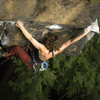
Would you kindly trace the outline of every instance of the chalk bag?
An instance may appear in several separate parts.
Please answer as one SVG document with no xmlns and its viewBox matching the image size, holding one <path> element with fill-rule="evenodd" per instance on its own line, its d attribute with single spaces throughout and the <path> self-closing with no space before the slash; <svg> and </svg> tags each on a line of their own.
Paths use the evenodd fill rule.
<svg viewBox="0 0 100 100">
<path fill-rule="evenodd" d="M 42 71 L 46 70 L 48 66 L 47 62 L 43 61 L 45 62 L 42 62 L 41 66 L 40 71 Z"/>
</svg>

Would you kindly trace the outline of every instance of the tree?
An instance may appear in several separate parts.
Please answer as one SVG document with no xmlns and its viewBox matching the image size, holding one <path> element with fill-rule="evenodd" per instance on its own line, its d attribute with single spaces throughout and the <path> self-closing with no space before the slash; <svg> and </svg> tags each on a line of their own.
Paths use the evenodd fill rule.
<svg viewBox="0 0 100 100">
<path fill-rule="evenodd" d="M 49 67 L 46 71 L 42 72 L 41 73 L 37 67 L 37 73 L 34 73 L 33 69 L 29 69 L 24 67 L 19 61 L 20 60 L 13 60 L 15 61 L 14 63 L 18 62 L 17 63 L 16 69 L 15 71 L 17 75 L 17 79 L 13 80 L 15 81 L 9 80 L 9 85 L 14 89 L 12 90 L 20 94 L 20 96 L 19 96 L 21 100 L 27 99 L 30 100 L 39 100 L 37 99 L 44 100 L 50 100 L 55 98 L 59 98 L 59 100 L 64 100 L 65 98 L 69 98 L 69 99 L 73 97 L 80 98 L 82 99 L 84 96 L 88 96 L 95 93 L 93 92 L 99 93 L 100 89 L 100 73 L 99 69 L 100 63 L 100 57 L 99 53 L 100 49 L 99 44 L 100 46 L 100 35 L 96 35 L 85 47 L 83 51 L 80 55 L 71 57 L 70 58 L 65 56 L 61 54 L 58 55 L 52 59 L 51 59 L 48 61 Z M 55 97 L 54 95 L 55 93 Z"/>
</svg>

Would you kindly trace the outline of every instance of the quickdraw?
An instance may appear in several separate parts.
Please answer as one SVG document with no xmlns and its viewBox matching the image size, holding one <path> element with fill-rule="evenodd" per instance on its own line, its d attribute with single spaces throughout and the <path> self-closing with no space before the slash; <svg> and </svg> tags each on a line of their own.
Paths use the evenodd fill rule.
<svg viewBox="0 0 100 100">
<path fill-rule="evenodd" d="M 47 62 L 43 61 L 45 62 L 41 63 L 41 66 L 40 71 L 42 71 L 46 70 L 48 66 Z"/>
</svg>

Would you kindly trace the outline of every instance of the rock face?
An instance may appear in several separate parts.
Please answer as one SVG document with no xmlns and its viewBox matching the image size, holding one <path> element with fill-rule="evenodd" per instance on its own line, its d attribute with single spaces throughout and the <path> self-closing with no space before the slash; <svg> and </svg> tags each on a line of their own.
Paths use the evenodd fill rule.
<svg viewBox="0 0 100 100">
<path fill-rule="evenodd" d="M 40 41 L 42 41 L 46 35 L 45 33 L 43 32 L 48 33 L 48 31 L 54 34 L 60 34 L 63 39 L 67 41 L 70 37 L 76 36 L 82 33 L 84 28 L 85 28 L 92 23 L 90 22 L 93 21 L 99 16 L 100 16 L 100 0 L 23 0 L 15 0 L 17 1 L 11 0 L 0 0 L 0 8 L 1 6 L 0 13 L 0 34 L 1 44 L 6 47 L 9 47 L 13 45 L 19 45 L 23 47 L 29 43 L 29 42 L 24 36 L 21 32 L 15 25 L 15 21 L 19 19 L 22 20 L 24 25 L 33 37 Z M 88 38 L 92 38 L 94 34 L 92 31 L 91 33 L 90 33 L 79 41 L 70 46 L 64 51 L 67 56 L 70 56 L 79 54 L 84 46 L 88 41 Z M 63 28 L 59 29 L 48 29 L 48 25 L 58 24 Z"/>
<path fill-rule="evenodd" d="M 0 12 L 0 20 L 10 20 L 25 19 L 29 17 L 29 16 L 35 12 L 35 10 L 37 3 L 36 5 L 37 1 L 38 0 L 0 0 L 0 9 L 1 7 Z"/>
</svg>

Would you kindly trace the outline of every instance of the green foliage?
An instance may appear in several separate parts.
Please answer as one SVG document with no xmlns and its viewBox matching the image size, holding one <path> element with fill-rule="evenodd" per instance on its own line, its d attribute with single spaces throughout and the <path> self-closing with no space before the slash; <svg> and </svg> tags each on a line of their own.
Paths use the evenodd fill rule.
<svg viewBox="0 0 100 100">
<path fill-rule="evenodd" d="M 100 35 L 95 35 L 95 36 L 85 47 L 83 51 L 79 56 L 75 56 L 68 58 L 64 56 L 61 54 L 58 55 L 52 59 L 48 61 L 49 67 L 47 70 L 42 72 L 38 71 L 35 74 L 33 70 L 34 69 L 25 68 L 25 66 L 21 63 L 19 59 L 12 58 L 13 62 L 14 63 L 16 64 L 16 68 L 15 72 L 16 72 L 18 77 L 15 81 L 9 80 L 9 85 L 14 89 L 12 90 L 20 94 L 19 99 L 22 100 L 26 100 L 24 99 L 31 100 L 49 100 L 50 94 L 55 91 L 56 91 L 57 95 L 60 99 L 62 99 L 66 97 L 72 97 L 78 95 L 80 98 L 82 94 L 83 95 L 89 95 L 94 93 L 94 89 L 97 94 L 99 90 L 100 91 L 100 68 L 99 69 L 100 63 L 100 54 L 99 56 L 100 48 Z"/>
<path fill-rule="evenodd" d="M 13 58 L 12 57 L 13 63 L 17 64 L 16 65 L 16 69 L 15 72 L 17 75 L 17 79 L 13 81 L 11 80 L 9 80 L 9 86 L 12 87 L 14 92 L 20 93 L 21 96 L 18 98 L 21 100 L 26 100 L 24 99 L 31 100 L 48 100 L 48 96 L 49 92 L 48 90 L 50 90 L 50 87 L 53 87 L 54 82 L 56 79 L 56 77 L 52 71 L 48 68 L 48 70 L 43 72 L 37 71 L 39 72 L 34 73 L 34 70 L 29 68 L 25 68 L 25 66 L 23 66 L 23 65 L 20 61 L 19 59 Z"/>
<path fill-rule="evenodd" d="M 20 59 L 17 59 L 17 58 L 13 56 L 14 57 L 11 57 L 12 62 L 17 66 L 22 66 L 23 65 Z"/>
<path fill-rule="evenodd" d="M 100 68 L 99 69 L 100 65 L 100 52 L 99 54 L 100 50 L 100 35 L 96 35 L 86 46 L 83 51 L 84 52 L 79 55 L 80 56 L 75 57 L 71 57 L 68 59 L 67 59 L 61 55 L 60 55 L 53 59 L 53 67 L 57 76 L 57 81 L 55 83 L 55 89 L 61 97 L 66 94 L 67 97 L 71 97 L 77 95 L 82 95 L 80 94 L 88 95 L 94 92 L 95 89 L 95 92 L 100 90 L 100 84 L 99 86 L 100 82 L 100 74 L 99 76 L 100 70 L 99 72 Z"/>
<path fill-rule="evenodd" d="M 13 62 L 16 66 L 15 72 L 17 75 L 17 79 L 13 80 L 9 80 L 9 85 L 13 90 L 15 94 L 17 92 L 19 95 L 19 100 L 49 100 L 53 98 L 52 95 L 52 94 L 56 94 L 57 98 L 60 98 L 60 100 L 63 100 L 67 98 L 65 97 L 69 98 L 76 97 L 72 100 L 78 100 L 80 97 L 82 100 L 83 96 L 87 96 L 85 97 L 88 98 L 88 96 L 95 95 L 91 100 L 99 100 L 100 84 L 100 35 L 96 34 L 91 41 L 89 41 L 83 50 L 83 51 L 80 55 L 71 57 L 70 58 L 63 56 L 65 55 L 60 54 L 53 58 L 48 61 L 49 68 L 45 71 L 41 72 L 38 70 L 35 74 L 33 70 L 33 69 L 24 68 L 26 67 L 21 63 L 19 59 L 12 58 Z"/>
</svg>

